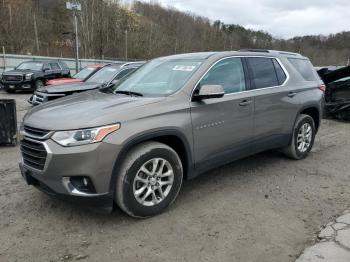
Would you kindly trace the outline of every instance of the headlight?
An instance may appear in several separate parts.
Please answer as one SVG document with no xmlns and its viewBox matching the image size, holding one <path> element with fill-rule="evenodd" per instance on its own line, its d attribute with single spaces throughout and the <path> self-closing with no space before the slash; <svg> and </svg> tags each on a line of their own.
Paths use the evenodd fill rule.
<svg viewBox="0 0 350 262">
<path fill-rule="evenodd" d="M 34 73 L 29 73 L 25 75 L 25 79 L 28 80 L 30 80 L 33 74 Z"/>
<path fill-rule="evenodd" d="M 88 144 L 100 142 L 108 135 L 113 132 L 119 129 L 121 125 L 119 124 L 110 125 L 102 127 L 98 127 L 94 128 L 77 130 L 67 131 L 56 131 L 52 137 L 54 141 L 63 146 L 75 146 Z"/>
</svg>

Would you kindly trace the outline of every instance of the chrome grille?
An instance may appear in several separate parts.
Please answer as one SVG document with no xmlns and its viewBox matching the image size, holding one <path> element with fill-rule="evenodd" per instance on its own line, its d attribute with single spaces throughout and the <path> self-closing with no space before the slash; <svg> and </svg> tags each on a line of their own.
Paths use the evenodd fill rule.
<svg viewBox="0 0 350 262">
<path fill-rule="evenodd" d="M 23 159 L 23 163 L 28 166 L 38 170 L 43 170 L 45 166 L 47 154 L 47 152 L 43 144 L 43 143 L 36 141 L 30 140 L 26 138 L 24 138 L 21 142 L 21 146 L 20 146 Z"/>
<path fill-rule="evenodd" d="M 3 75 L 3 81 L 8 82 L 21 82 L 23 80 L 23 76 L 21 75 Z"/>
<path fill-rule="evenodd" d="M 44 96 L 40 94 L 36 93 L 38 94 L 35 94 L 35 101 L 40 104 L 44 101 Z"/>
<path fill-rule="evenodd" d="M 25 135 L 26 136 L 38 139 L 45 139 L 49 136 L 50 132 L 51 131 L 36 128 L 30 127 L 25 125 L 24 127 Z"/>
</svg>

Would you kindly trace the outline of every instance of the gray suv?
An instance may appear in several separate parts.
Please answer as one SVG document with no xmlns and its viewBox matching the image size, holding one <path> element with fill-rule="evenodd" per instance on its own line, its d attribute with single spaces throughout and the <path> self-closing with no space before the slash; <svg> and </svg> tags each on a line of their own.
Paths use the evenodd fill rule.
<svg viewBox="0 0 350 262">
<path fill-rule="evenodd" d="M 30 185 L 34 185 L 49 194 L 75 201 L 84 201 L 86 205 L 109 212 L 115 203 L 128 214 L 135 217 L 149 217 L 160 213 L 176 200 L 184 179 L 191 179 L 208 170 L 247 156 L 271 149 L 281 149 L 292 159 L 304 159 L 312 148 L 321 118 L 324 96 L 324 86 L 309 60 L 299 54 L 265 50 L 242 50 L 237 52 L 218 52 L 183 54 L 155 59 L 144 65 L 135 72 L 109 88 L 82 93 L 55 100 L 34 108 L 26 114 L 21 132 L 22 139 L 21 144 L 22 159 L 20 166 L 23 176 Z"/>
</svg>

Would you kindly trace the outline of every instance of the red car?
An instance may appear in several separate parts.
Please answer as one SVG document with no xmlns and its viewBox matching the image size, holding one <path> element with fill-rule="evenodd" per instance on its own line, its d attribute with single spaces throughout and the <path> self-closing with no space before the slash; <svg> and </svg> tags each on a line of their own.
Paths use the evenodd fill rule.
<svg viewBox="0 0 350 262">
<path fill-rule="evenodd" d="M 76 74 L 71 77 L 73 78 L 63 78 L 48 80 L 46 83 L 46 85 L 56 85 L 67 84 L 72 83 L 83 82 L 86 80 L 106 65 L 100 64 L 91 64 L 93 65 L 89 65 L 84 68 Z"/>
</svg>

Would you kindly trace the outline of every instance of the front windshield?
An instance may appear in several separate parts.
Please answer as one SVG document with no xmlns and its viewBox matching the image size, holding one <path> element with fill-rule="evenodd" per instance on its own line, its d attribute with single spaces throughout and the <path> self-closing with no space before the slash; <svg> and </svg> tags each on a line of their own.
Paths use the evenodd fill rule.
<svg viewBox="0 0 350 262">
<path fill-rule="evenodd" d="M 22 70 L 28 70 L 41 71 L 43 66 L 43 63 L 33 62 L 25 62 L 21 64 L 15 69 Z"/>
<path fill-rule="evenodd" d="M 73 76 L 73 78 L 79 79 L 83 79 L 87 78 L 90 74 L 96 70 L 96 68 L 92 67 L 86 67 Z"/>
<path fill-rule="evenodd" d="M 103 68 L 97 72 L 86 81 L 87 82 L 100 83 L 102 84 L 111 81 L 116 73 L 118 72 L 120 67 L 116 66 L 112 66 L 114 67 L 107 67 Z"/>
<path fill-rule="evenodd" d="M 113 90 L 114 92 L 119 91 L 125 91 L 136 92 L 146 96 L 167 96 L 172 94 L 179 90 L 189 79 L 202 63 L 204 61 L 200 59 L 155 59 L 140 68 L 130 75 L 114 85 Z"/>
</svg>

